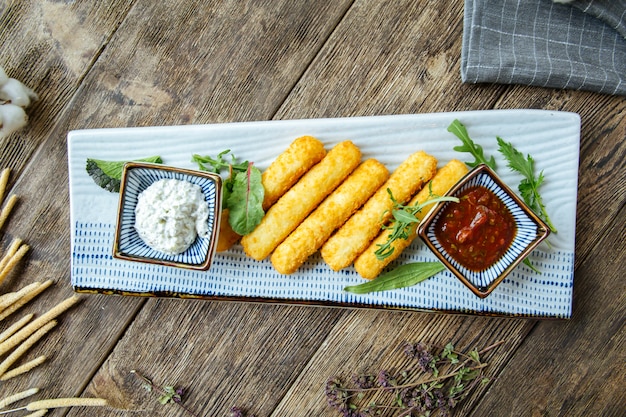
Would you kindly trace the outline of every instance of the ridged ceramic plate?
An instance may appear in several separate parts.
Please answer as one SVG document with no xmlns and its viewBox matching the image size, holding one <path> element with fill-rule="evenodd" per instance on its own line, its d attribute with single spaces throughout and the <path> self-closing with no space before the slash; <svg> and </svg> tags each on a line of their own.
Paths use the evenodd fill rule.
<svg viewBox="0 0 626 417">
<path fill-rule="evenodd" d="M 367 117 L 251 122 L 180 126 L 79 130 L 68 133 L 68 150 L 71 215 L 71 282 L 76 291 L 302 304 L 395 309 L 530 317 L 567 318 L 571 317 L 574 274 L 574 253 L 580 122 L 578 114 L 537 110 L 491 110 L 485 111 Z M 190 156 L 195 153 L 214 156 L 228 148 L 239 158 L 252 161 L 261 169 L 265 168 L 300 135 L 314 135 L 329 148 L 348 138 L 360 147 L 364 158 L 376 158 L 392 171 L 412 152 L 423 150 L 437 157 L 441 166 L 451 159 L 471 160 L 469 156 L 452 150 L 461 142 L 446 129 L 455 118 L 464 124 L 473 140 L 484 148 L 485 154 L 496 156 L 499 176 L 515 190 L 521 177 L 508 169 L 504 160 L 497 150 L 496 136 L 500 136 L 522 152 L 534 156 L 537 171 L 543 170 L 546 180 L 541 190 L 548 211 L 559 232 L 549 237 L 550 245 L 542 244 L 529 256 L 538 273 L 521 264 L 486 298 L 478 298 L 450 272 L 443 272 L 418 285 L 408 288 L 362 295 L 347 293 L 342 288 L 364 282 L 351 267 L 336 273 L 327 267 L 318 255 L 314 255 L 294 274 L 287 276 L 276 273 L 268 260 L 259 262 L 248 258 L 238 245 L 227 252 L 216 254 L 210 269 L 205 272 L 116 260 L 112 255 L 118 199 L 118 195 L 99 188 L 84 170 L 87 158 L 107 160 L 128 160 L 159 154 L 166 165 L 195 169 Z M 407 262 L 436 260 L 435 255 L 417 238 L 391 267 Z"/>
</svg>

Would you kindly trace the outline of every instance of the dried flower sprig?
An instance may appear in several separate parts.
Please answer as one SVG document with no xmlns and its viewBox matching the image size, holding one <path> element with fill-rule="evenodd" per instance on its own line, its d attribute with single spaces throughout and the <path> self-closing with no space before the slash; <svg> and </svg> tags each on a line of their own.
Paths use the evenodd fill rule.
<svg viewBox="0 0 626 417">
<path fill-rule="evenodd" d="M 144 383 L 144 387 L 148 392 L 156 391 L 159 395 L 158 400 L 160 404 L 164 405 L 168 403 L 174 403 L 180 407 L 191 416 L 198 417 L 198 415 L 186 406 L 183 402 L 183 397 L 185 392 L 183 388 L 171 386 L 164 386 L 162 387 L 157 385 L 151 380 L 135 370 L 131 370 L 131 373 L 140 379 Z"/>
<path fill-rule="evenodd" d="M 230 417 L 255 417 L 255 415 L 253 414 L 249 415 L 241 408 L 236 406 L 232 406 L 230 410 Z"/>
<path fill-rule="evenodd" d="M 466 353 L 457 351 L 451 343 L 433 353 L 433 349 L 422 343 L 406 343 L 403 348 L 403 353 L 416 362 L 415 366 L 396 374 L 381 369 L 377 374 L 367 374 L 353 375 L 350 386 L 336 376 L 331 378 L 326 382 L 325 392 L 328 404 L 345 417 L 365 417 L 390 413 L 399 417 L 425 417 L 437 412 L 447 416 L 451 410 L 476 387 L 489 381 L 484 372 L 487 363 L 482 362 L 481 355 L 501 345 L 503 340 L 480 350 L 474 349 Z"/>
</svg>

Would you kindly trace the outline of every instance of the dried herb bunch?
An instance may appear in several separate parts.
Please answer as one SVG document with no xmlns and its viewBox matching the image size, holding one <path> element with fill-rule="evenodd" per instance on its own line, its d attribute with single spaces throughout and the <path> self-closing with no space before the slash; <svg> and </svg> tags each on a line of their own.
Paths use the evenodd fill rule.
<svg viewBox="0 0 626 417">
<path fill-rule="evenodd" d="M 325 394 L 329 405 L 345 417 L 394 416 L 399 417 L 427 417 L 437 415 L 445 416 L 450 415 L 451 410 L 477 386 L 489 382 L 484 372 L 487 363 L 482 361 L 481 356 L 504 342 L 498 342 L 481 350 L 475 349 L 465 353 L 457 351 L 451 343 L 442 348 L 434 348 L 422 343 L 405 343 L 402 347 L 402 351 L 410 359 L 410 367 L 397 373 L 382 370 L 376 374 L 354 374 L 348 384 L 337 377 L 330 378 L 326 383 Z"/>
</svg>

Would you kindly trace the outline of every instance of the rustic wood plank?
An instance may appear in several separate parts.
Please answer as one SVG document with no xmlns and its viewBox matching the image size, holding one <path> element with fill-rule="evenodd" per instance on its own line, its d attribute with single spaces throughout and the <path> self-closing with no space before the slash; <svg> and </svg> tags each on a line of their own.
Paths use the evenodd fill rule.
<svg viewBox="0 0 626 417">
<path fill-rule="evenodd" d="M 4 66 L 43 94 L 27 130 L 2 141 L 0 158 L 18 171 L 14 189 L 25 197 L 8 226 L 6 237 L 23 236 L 35 246 L 25 266 L 8 284 L 50 275 L 60 283 L 31 308 L 35 313 L 67 296 L 69 240 L 65 133 L 71 128 L 150 125 L 404 113 L 497 108 L 541 108 L 581 112 L 583 118 L 574 318 L 565 323 L 408 313 L 325 309 L 179 300 L 145 300 L 91 295 L 62 319 L 61 327 L 40 347 L 63 367 L 47 366 L 2 387 L 9 392 L 36 384 L 52 395 L 104 395 L 121 408 L 148 410 L 150 415 L 186 415 L 176 407 L 160 407 L 128 372 L 135 367 L 162 384 L 180 384 L 190 389 L 188 403 L 202 415 L 225 415 L 231 405 L 239 405 L 259 415 L 337 415 L 326 406 L 322 391 L 327 376 L 403 365 L 396 347 L 403 341 L 455 342 L 460 346 L 481 346 L 503 338 L 507 342 L 490 357 L 489 373 L 498 379 L 468 398 L 459 408 L 458 415 L 518 412 L 541 415 L 600 413 L 617 416 L 624 403 L 613 385 L 623 386 L 623 286 L 619 267 L 624 264 L 623 224 L 625 109 L 623 100 L 595 94 L 523 87 L 462 85 L 458 73 L 463 5 L 457 2 L 399 1 L 393 5 L 363 1 L 324 5 L 314 2 L 301 5 L 278 1 L 210 2 L 174 0 L 108 3 L 20 2 L 0 5 L 1 20 L 11 24 L 0 28 L 0 38 L 21 42 L 27 49 L 12 51 L 10 42 L 0 45 Z M 563 356 L 573 361 L 570 370 L 558 368 Z M 104 409 L 89 415 L 120 415 L 121 411 Z M 14 26 L 27 21 L 39 23 L 17 31 Z M 590 352 L 603 352 L 598 359 L 589 359 Z M 600 206 L 609 216 L 594 216 Z M 511 405 L 524 403 L 521 409 L 511 410 Z M 69 415 L 82 415 L 82 410 L 72 410 Z"/>
<path fill-rule="evenodd" d="M 78 95 L 67 117 L 73 122 L 68 128 L 163 125 L 270 119 L 314 56 L 350 2 L 344 0 L 331 5 L 314 3 L 295 5 L 279 1 L 224 2 L 182 1 L 137 3 L 103 54 L 83 88 L 88 93 Z"/>
<path fill-rule="evenodd" d="M 185 404 L 199 415 L 229 415 L 230 407 L 237 406 L 261 416 L 268 415 L 292 384 L 342 312 L 338 309 L 291 307 L 234 303 L 179 300 L 156 300 L 148 303 L 128 330 L 128 336 L 123 338 L 102 368 L 98 372 L 88 390 L 89 394 L 114 399 L 116 407 L 135 411 L 142 410 L 152 416 L 187 415 L 174 405 L 163 406 L 157 403 L 157 393 L 146 393 L 141 382 L 129 371 L 136 369 L 159 385 L 174 385 L 186 388 Z M 118 410 L 102 411 L 97 414 L 103 416 L 120 415 Z"/>
<path fill-rule="evenodd" d="M 370 373 L 375 375 L 382 370 L 387 370 L 393 374 L 398 374 L 409 366 L 410 362 L 402 352 L 402 347 L 405 342 L 415 343 L 420 342 L 433 345 L 444 345 L 449 342 L 462 349 L 477 347 L 482 348 L 504 339 L 504 344 L 491 356 L 486 357 L 489 364 L 488 375 L 492 376 L 497 375 L 499 369 L 505 366 L 509 356 L 508 352 L 521 342 L 525 333 L 520 331 L 520 327 L 529 330 L 534 323 L 528 320 L 480 318 L 455 315 L 439 315 L 415 313 L 364 311 L 352 311 L 339 321 L 328 338 L 272 415 L 277 416 L 288 415 L 303 416 L 331 416 L 339 414 L 327 405 L 324 393 L 324 386 L 328 378 L 336 376 L 349 382 L 353 374 Z M 499 326 L 492 326 L 495 321 Z M 382 415 L 394 415 L 388 413 Z"/>
<path fill-rule="evenodd" d="M 0 139 L 0 159 L 2 166 L 12 168 L 18 178 L 31 157 L 47 138 L 81 82 L 106 43 L 132 5 L 132 1 L 118 0 L 103 1 L 93 4 L 79 2 L 32 1 L 4 1 L 0 13 L 0 37 L 3 41 L 0 45 L 0 64 L 10 77 L 16 78 L 35 90 L 40 99 L 28 109 L 30 123 L 25 129 L 6 138 Z"/>
<path fill-rule="evenodd" d="M 301 117 L 339 117 L 486 109 L 491 109 L 507 86 L 483 86 L 478 89 L 462 84 L 460 78 L 460 57 L 463 9 L 463 3 L 457 2 L 398 1 L 391 6 L 384 2 L 355 1 L 352 6 L 323 49 L 287 98 L 275 118 L 286 119 Z M 450 28 L 442 32 L 441 27 Z"/>
<path fill-rule="evenodd" d="M 38 316 L 71 294 L 69 287 L 69 236 L 66 155 L 64 132 L 54 131 L 71 99 L 103 47 L 127 12 L 132 2 L 116 1 L 98 2 L 97 6 L 82 2 L 70 4 L 63 2 L 20 1 L 3 3 L 0 13 L 1 63 L 9 75 L 19 79 L 36 91 L 41 99 L 29 109 L 30 124 L 23 130 L 0 140 L 0 165 L 12 168 L 11 192 L 17 194 L 20 200 L 2 231 L 2 251 L 14 237 L 22 238 L 31 248 L 24 260 L 2 285 L 3 292 L 16 289 L 36 280 L 54 279 L 57 283 L 3 323 L 3 328 L 29 311 Z M 58 326 L 45 339 L 36 345 L 34 351 L 48 355 L 48 362 L 26 375 L 2 383 L 2 394 L 8 394 L 31 386 L 52 387 L 49 394 L 78 395 L 83 390 L 88 376 L 104 359 L 124 328 L 128 325 L 140 303 L 130 299 L 118 299 L 106 305 L 100 304 L 96 298 L 85 299 L 61 317 Z M 109 326 L 98 320 L 104 315 L 118 318 L 115 326 Z M 98 336 L 84 339 L 90 333 Z"/>
<path fill-rule="evenodd" d="M 168 3 L 143 2 L 136 4 L 82 84 L 60 124 L 41 149 L 38 169 L 54 171 L 57 166 L 64 165 L 64 143 L 57 139 L 73 128 L 151 125 L 270 118 L 344 12 L 345 4 L 323 5 L 313 3 L 303 6 L 277 2 L 244 4 L 238 1 L 215 3 L 172 1 Z M 205 335 L 192 332 L 206 312 L 216 308 L 226 308 L 233 323 L 247 323 L 246 340 L 236 342 L 232 352 L 249 352 L 258 364 L 267 368 L 268 376 L 284 383 L 273 400 L 277 402 L 289 385 L 292 370 L 304 364 L 323 339 L 341 310 L 312 309 L 231 304 L 224 306 L 220 304 L 150 300 L 146 305 L 145 326 L 130 327 L 117 348 L 95 376 L 88 392 L 119 380 L 110 378 L 123 374 L 125 378 L 131 365 L 136 366 L 136 356 L 128 356 L 124 342 L 140 349 L 139 357 L 149 358 L 146 369 L 155 378 L 170 375 L 195 375 L 190 384 L 201 386 L 214 382 L 212 371 L 198 372 L 197 360 L 184 356 L 182 362 L 173 362 L 175 353 L 163 365 L 162 371 L 155 367 L 154 352 L 166 350 L 173 340 L 168 329 L 178 329 L 195 335 L 189 339 L 175 339 L 180 348 L 208 343 Z M 281 343 L 273 342 L 268 346 L 269 356 L 249 351 L 245 341 L 261 338 L 269 326 L 297 326 L 305 329 L 304 323 L 314 324 L 304 342 L 295 335 Z M 72 382 L 72 389 L 78 390 L 98 367 L 98 362 L 84 367 L 87 360 L 101 355 L 78 350 L 80 346 L 73 338 L 70 350 L 83 364 L 81 371 L 73 370 L 72 376 L 59 375 Z M 49 235 L 62 227 L 55 218 L 67 219 L 67 206 L 59 205 L 60 213 L 22 214 L 18 222 L 26 225 L 29 216 L 45 218 L 43 232 Z M 121 331 L 126 322 L 118 323 L 115 315 L 101 316 L 87 311 L 85 321 L 98 330 L 109 326 Z M 213 364 L 213 371 L 229 365 L 244 374 L 261 369 L 248 362 L 240 363 L 241 357 L 230 358 L 227 353 Z M 124 301 L 138 308 L 135 299 L 93 296 L 88 299 L 103 307 L 117 306 Z M 198 395 L 191 400 L 204 408 L 222 409 L 235 404 L 222 403 L 215 397 Z M 39 193 L 39 198 L 50 198 L 67 186 L 67 173 L 62 173 L 52 188 Z M 241 401 L 250 405 L 257 398 L 260 385 L 247 386 L 243 381 Z M 277 363 L 274 358 L 284 356 L 282 350 L 293 350 L 295 356 L 288 365 Z M 154 406 L 149 397 L 139 397 L 139 408 Z M 156 407 L 153 415 L 172 415 L 172 409 Z M 234 324 L 223 328 L 222 344 L 231 334 Z M 33 192 L 38 182 L 29 180 L 21 186 Z M 153 308 L 161 309 L 162 322 L 153 320 Z M 106 355 L 112 344 L 104 343 L 96 351 Z M 126 399 L 125 393 L 106 388 L 116 398 Z M 225 374 L 224 383 L 228 386 L 238 374 Z M 188 325 L 181 325 L 178 318 L 189 316 Z M 53 250 L 62 257 L 66 250 Z M 128 314 L 120 304 L 122 317 Z M 298 317 L 291 323 L 284 317 Z M 224 319 L 211 326 L 223 326 Z M 271 410 L 272 400 L 263 407 Z M 196 304 L 199 311 L 189 310 Z M 149 22 L 136 25 L 139 20 Z"/>
</svg>

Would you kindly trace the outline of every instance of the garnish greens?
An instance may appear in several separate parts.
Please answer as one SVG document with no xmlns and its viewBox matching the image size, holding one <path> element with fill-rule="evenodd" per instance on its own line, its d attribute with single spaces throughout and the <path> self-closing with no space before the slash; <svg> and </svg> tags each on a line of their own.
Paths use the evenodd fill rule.
<svg viewBox="0 0 626 417">
<path fill-rule="evenodd" d="M 383 291 L 403 288 L 415 285 L 431 277 L 445 269 L 444 265 L 440 262 L 417 262 L 401 265 L 394 269 L 379 276 L 373 280 L 356 285 L 344 287 L 344 291 L 356 294 L 364 294 L 372 292 Z"/>
<path fill-rule="evenodd" d="M 400 370 L 382 369 L 373 372 L 355 373 L 346 381 L 334 376 L 326 380 L 325 393 L 328 405 L 344 416 L 376 416 L 380 415 L 401 417 L 416 416 L 450 416 L 454 408 L 476 388 L 491 382 L 484 369 L 489 365 L 483 358 L 492 350 L 502 345 L 505 341 L 500 341 L 482 349 L 460 350 L 450 343 L 443 347 L 434 347 L 421 342 L 417 343 L 406 342 L 400 347 L 410 362 Z"/>
<path fill-rule="evenodd" d="M 218 154 L 216 158 L 194 154 L 191 160 L 197 163 L 200 169 L 220 174 L 224 170 L 228 170 L 229 176 L 223 182 L 223 208 L 229 210 L 229 223 L 234 232 L 240 235 L 246 235 L 254 230 L 265 214 L 262 205 L 265 191 L 262 184 L 260 170 L 247 161 L 238 162 L 236 157 L 228 149 Z M 230 153 L 230 162 L 225 158 Z"/>
<path fill-rule="evenodd" d="M 525 177 L 518 186 L 520 194 L 528 206 L 544 220 L 552 232 L 557 232 L 548 215 L 542 199 L 538 191 L 538 189 L 544 181 L 543 171 L 536 178 L 534 171 L 534 159 L 529 155 L 525 156 L 510 143 L 506 142 L 501 137 L 496 137 L 499 147 L 499 152 L 504 156 L 508 163 L 510 169 L 519 173 Z M 455 119 L 449 126 L 447 130 L 455 135 L 463 142 L 462 146 L 454 147 L 454 150 L 461 152 L 469 152 L 475 157 L 475 161 L 470 163 L 466 161 L 467 166 L 474 167 L 481 163 L 485 163 L 491 168 L 495 170 L 496 166 L 494 156 L 487 160 L 480 145 L 474 143 L 470 137 L 464 125 L 459 121 Z M 531 263 L 527 257 L 523 262 L 537 273 L 538 271 Z"/>
<path fill-rule="evenodd" d="M 176 404 L 184 410 L 188 414 L 193 417 L 199 417 L 193 411 L 183 404 L 183 398 L 185 391 L 183 388 L 171 386 L 158 386 L 150 379 L 135 370 L 131 370 L 131 373 L 142 381 L 144 389 L 149 392 L 155 391 L 159 394 L 158 402 L 163 405 L 170 403 Z"/>
<path fill-rule="evenodd" d="M 391 223 L 382 227 L 385 229 L 389 229 L 392 231 L 388 238 L 387 242 L 379 246 L 375 253 L 377 260 L 383 260 L 391 255 L 394 251 L 393 242 L 399 239 L 408 239 L 418 225 L 420 221 L 416 216 L 426 206 L 440 202 L 448 201 L 453 202 L 459 202 L 458 198 L 454 197 L 447 197 L 437 196 L 432 193 L 432 183 L 429 182 L 429 199 L 421 203 L 414 205 L 405 205 L 397 201 L 390 190 L 387 190 L 393 203 Z"/>
<path fill-rule="evenodd" d="M 92 178 L 96 184 L 102 188 L 111 192 L 119 192 L 123 168 L 124 164 L 130 161 L 110 161 L 88 158 L 86 164 L 86 171 Z M 163 162 L 160 156 L 153 156 L 151 157 L 131 160 L 134 162 L 140 162 L 161 163 Z"/>
<path fill-rule="evenodd" d="M 523 175 L 524 179 L 519 184 L 518 189 L 522 197 L 528 206 L 536 212 L 548 225 L 551 231 L 555 233 L 557 232 L 549 217 L 541 196 L 538 190 L 544 181 L 543 171 L 537 176 L 535 176 L 534 164 L 534 160 L 530 155 L 526 155 L 526 157 L 511 144 L 505 141 L 501 138 L 497 137 L 500 152 L 506 159 L 510 169 Z"/>
<path fill-rule="evenodd" d="M 483 148 L 479 145 L 474 143 L 470 137 L 464 125 L 460 121 L 455 119 L 449 126 L 447 130 L 459 138 L 464 144 L 453 148 L 455 151 L 462 152 L 469 152 L 476 160 L 472 162 L 466 162 L 467 165 L 471 167 L 475 167 L 480 164 L 485 164 L 495 170 L 496 168 L 496 163 L 494 158 L 492 155 L 488 160 L 484 155 Z"/>
</svg>

